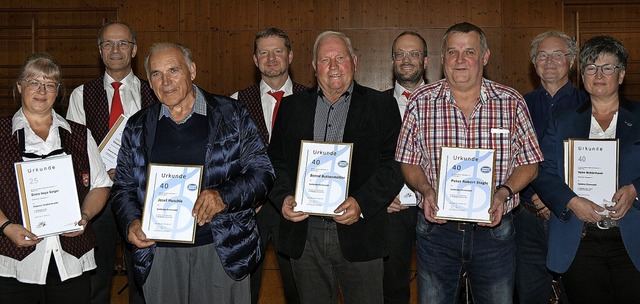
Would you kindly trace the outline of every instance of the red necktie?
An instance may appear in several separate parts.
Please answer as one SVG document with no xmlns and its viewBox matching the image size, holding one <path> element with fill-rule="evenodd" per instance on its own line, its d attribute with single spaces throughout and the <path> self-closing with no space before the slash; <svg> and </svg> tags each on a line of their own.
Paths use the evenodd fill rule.
<svg viewBox="0 0 640 304">
<path fill-rule="evenodd" d="M 401 94 L 404 96 L 405 96 L 408 100 L 411 94 L 409 91 L 405 91 Z"/>
<path fill-rule="evenodd" d="M 281 100 L 284 94 L 284 91 L 279 91 L 273 92 L 269 91 L 268 94 L 272 96 L 276 99 L 276 103 L 274 109 L 272 117 L 272 130 L 275 123 L 276 117 L 279 107 Z"/>
<path fill-rule="evenodd" d="M 112 101 L 110 112 L 109 123 L 109 128 L 110 130 L 115 123 L 120 115 L 124 113 L 119 91 L 119 87 L 123 84 L 120 82 L 113 82 L 111 84 L 114 89 L 114 95 Z"/>
</svg>

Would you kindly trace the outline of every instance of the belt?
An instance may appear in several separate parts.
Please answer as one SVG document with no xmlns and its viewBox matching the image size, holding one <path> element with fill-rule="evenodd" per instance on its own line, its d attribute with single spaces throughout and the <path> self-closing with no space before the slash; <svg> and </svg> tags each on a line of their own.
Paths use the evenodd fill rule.
<svg viewBox="0 0 640 304">
<path fill-rule="evenodd" d="M 328 222 L 333 223 L 335 222 L 333 218 L 334 217 L 326 216 L 319 216 L 311 215 L 310 214 L 309 219 L 314 219 L 320 221 Z"/>
<path fill-rule="evenodd" d="M 522 201 L 521 201 L 519 205 L 522 208 L 534 214 L 538 217 L 542 218 L 542 215 L 540 214 L 540 210 L 543 210 L 537 208 L 533 205 L 529 204 L 528 202 Z"/>
<path fill-rule="evenodd" d="M 477 226 L 477 224 L 476 223 L 466 222 L 455 222 L 455 226 L 458 231 L 466 231 L 475 230 Z"/>
</svg>

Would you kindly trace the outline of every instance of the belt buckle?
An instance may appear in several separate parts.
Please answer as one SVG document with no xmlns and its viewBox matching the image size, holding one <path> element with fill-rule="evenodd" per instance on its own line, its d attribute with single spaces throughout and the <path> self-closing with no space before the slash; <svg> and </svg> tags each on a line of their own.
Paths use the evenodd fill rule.
<svg viewBox="0 0 640 304">
<path fill-rule="evenodd" d="M 456 229 L 459 231 L 466 231 L 470 229 L 468 228 L 475 229 L 475 225 L 474 223 L 462 222 L 456 222 Z"/>
<path fill-rule="evenodd" d="M 613 220 L 609 217 L 607 217 L 601 221 L 598 221 L 597 223 L 597 227 L 600 229 L 606 230 L 612 228 L 617 227 L 619 226 L 617 221 Z"/>
</svg>

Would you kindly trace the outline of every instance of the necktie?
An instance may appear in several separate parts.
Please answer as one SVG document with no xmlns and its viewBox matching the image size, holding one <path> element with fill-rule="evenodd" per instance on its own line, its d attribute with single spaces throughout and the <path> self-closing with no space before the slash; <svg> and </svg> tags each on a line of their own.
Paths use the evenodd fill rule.
<svg viewBox="0 0 640 304">
<path fill-rule="evenodd" d="M 120 115 L 124 113 L 119 91 L 119 87 L 123 84 L 120 82 L 113 82 L 111 84 L 114 89 L 114 95 L 112 101 L 109 120 L 109 129 L 111 129 L 114 124 L 117 120 Z"/>
<path fill-rule="evenodd" d="M 404 96 L 408 99 L 409 99 L 411 93 L 409 91 L 405 91 L 401 94 Z"/>
<path fill-rule="evenodd" d="M 275 105 L 272 117 L 272 130 L 275 123 L 276 117 L 281 100 L 284 94 L 284 91 L 279 91 L 273 92 L 269 91 L 268 94 L 272 96 L 276 99 L 276 105 Z"/>
</svg>

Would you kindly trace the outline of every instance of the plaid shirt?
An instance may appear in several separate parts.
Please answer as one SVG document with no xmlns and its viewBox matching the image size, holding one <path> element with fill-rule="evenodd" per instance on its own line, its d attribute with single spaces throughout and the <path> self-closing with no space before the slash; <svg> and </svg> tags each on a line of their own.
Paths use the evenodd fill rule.
<svg viewBox="0 0 640 304">
<path fill-rule="evenodd" d="M 465 118 L 464 113 L 457 107 L 449 86 L 445 79 L 419 88 L 412 95 L 407 107 L 400 136 L 398 142 L 395 158 L 398 162 L 421 166 L 426 173 L 427 179 L 433 188 L 437 189 L 439 161 L 441 147 L 455 147 L 485 149 L 494 149 L 496 158 L 494 171 L 496 185 L 504 183 L 518 166 L 541 162 L 543 157 L 538 144 L 535 131 L 523 97 L 513 89 L 483 78 L 480 97 L 469 119 Z M 518 194 L 507 203 L 505 213 L 511 211 L 519 201 Z"/>
</svg>

